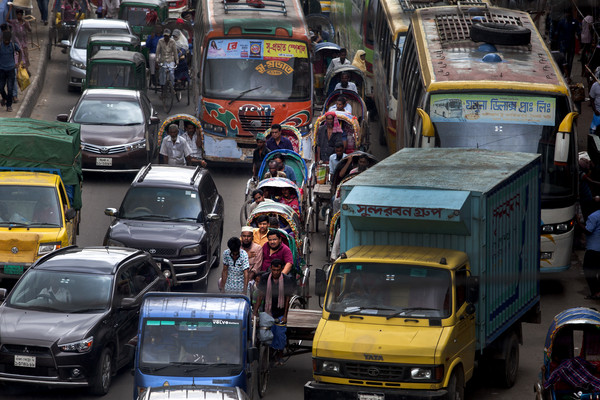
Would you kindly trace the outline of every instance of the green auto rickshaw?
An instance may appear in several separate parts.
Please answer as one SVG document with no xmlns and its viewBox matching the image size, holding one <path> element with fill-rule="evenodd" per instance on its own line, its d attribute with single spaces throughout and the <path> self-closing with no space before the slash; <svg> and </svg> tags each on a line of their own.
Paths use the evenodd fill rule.
<svg viewBox="0 0 600 400">
<path fill-rule="evenodd" d="M 113 33 L 97 33 L 89 36 L 87 47 L 87 62 L 89 63 L 90 59 L 100 50 L 113 50 L 122 51 L 141 52 L 141 43 L 139 37 L 131 34 Z"/>
<path fill-rule="evenodd" d="M 83 83 L 83 89 L 92 88 L 114 88 L 146 91 L 148 86 L 148 78 L 149 78 L 144 55 L 138 52 L 133 52 L 125 50 L 100 50 L 89 60 L 86 71 L 86 77 Z"/>
<path fill-rule="evenodd" d="M 122 0 L 119 9 L 119 19 L 128 21 L 133 32 L 144 42 L 147 36 L 153 33 L 155 25 L 161 25 L 168 17 L 168 3 L 164 0 Z"/>
</svg>

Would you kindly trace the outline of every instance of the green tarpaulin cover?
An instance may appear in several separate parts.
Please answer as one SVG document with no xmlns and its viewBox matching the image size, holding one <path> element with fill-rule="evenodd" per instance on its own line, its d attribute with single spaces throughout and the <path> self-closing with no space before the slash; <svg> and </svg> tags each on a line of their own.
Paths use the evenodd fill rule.
<svg viewBox="0 0 600 400">
<path fill-rule="evenodd" d="M 46 121 L 24 118 L 0 118 L 0 167 L 59 169 L 64 184 L 74 188 L 74 196 L 72 206 L 76 209 L 80 209 L 82 204 L 81 197 L 81 183 L 83 178 L 81 166 L 81 154 L 80 125 L 55 121 Z"/>
</svg>

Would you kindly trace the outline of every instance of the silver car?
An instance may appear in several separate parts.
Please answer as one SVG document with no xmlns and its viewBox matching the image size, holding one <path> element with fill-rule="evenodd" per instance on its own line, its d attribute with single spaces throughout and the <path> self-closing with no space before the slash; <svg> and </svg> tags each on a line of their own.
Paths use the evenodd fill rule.
<svg viewBox="0 0 600 400">
<path fill-rule="evenodd" d="M 86 62 L 88 39 L 92 34 L 99 33 L 133 34 L 133 33 L 127 21 L 107 19 L 85 19 L 80 21 L 73 37 L 68 40 L 63 40 L 61 43 L 68 48 L 68 67 L 67 72 L 68 88 L 70 91 L 81 87 L 86 74 Z"/>
</svg>

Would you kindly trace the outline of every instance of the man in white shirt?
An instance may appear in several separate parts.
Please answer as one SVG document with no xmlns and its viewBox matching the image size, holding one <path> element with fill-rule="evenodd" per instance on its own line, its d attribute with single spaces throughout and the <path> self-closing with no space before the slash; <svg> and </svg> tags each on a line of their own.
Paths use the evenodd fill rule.
<svg viewBox="0 0 600 400">
<path fill-rule="evenodd" d="M 179 135 L 179 127 L 175 124 L 170 124 L 168 130 L 169 138 L 164 138 L 161 144 L 160 153 L 163 157 L 164 161 L 162 162 L 169 165 L 180 166 L 191 165 L 191 150 L 185 139 Z"/>
<path fill-rule="evenodd" d="M 105 18 L 113 19 L 117 19 L 118 17 L 118 13 L 120 4 L 120 0 L 102 0 L 102 16 Z"/>
<path fill-rule="evenodd" d="M 203 159 L 202 145 L 202 141 L 201 136 L 197 133 L 196 129 L 196 125 L 189 122 L 185 125 L 185 131 L 181 135 L 185 140 L 190 148 L 191 151 L 192 165 L 199 165 L 206 168 L 207 163 Z"/>
<path fill-rule="evenodd" d="M 351 61 L 346 58 L 347 56 L 347 51 L 345 48 L 341 48 L 339 52 L 339 57 L 332 59 L 332 60 L 328 67 L 327 73 L 342 66 L 347 65 L 349 66 L 352 65 Z"/>
<path fill-rule="evenodd" d="M 345 112 L 351 114 L 352 114 L 352 107 L 347 101 L 346 97 L 342 96 L 340 96 L 336 99 L 336 103 L 329 108 L 328 111 L 334 111 Z"/>
<path fill-rule="evenodd" d="M 334 177 L 335 170 L 340 161 L 344 159 L 348 155 L 344 153 L 344 146 L 343 142 L 336 142 L 335 149 L 334 153 L 330 155 L 329 160 L 329 166 L 330 182 L 332 182 Z"/>
<path fill-rule="evenodd" d="M 343 72 L 340 79 L 340 82 L 335 86 L 334 90 L 343 89 L 347 90 L 351 90 L 357 93 L 358 95 L 358 90 L 356 84 L 350 81 L 350 74 L 346 72 Z"/>
</svg>

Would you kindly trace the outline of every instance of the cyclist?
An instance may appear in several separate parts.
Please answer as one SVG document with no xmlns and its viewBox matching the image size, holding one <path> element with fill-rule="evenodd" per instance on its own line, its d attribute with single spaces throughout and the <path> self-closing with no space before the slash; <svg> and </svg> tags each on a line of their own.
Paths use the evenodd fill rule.
<svg viewBox="0 0 600 400">
<path fill-rule="evenodd" d="M 159 75 L 159 81 L 162 88 L 165 83 L 167 69 L 169 72 L 169 78 L 174 84 L 174 70 L 178 63 L 178 50 L 175 41 L 171 40 L 171 31 L 168 29 L 164 29 L 163 36 L 158 42 L 156 52 L 156 63 L 160 66 Z"/>
</svg>

